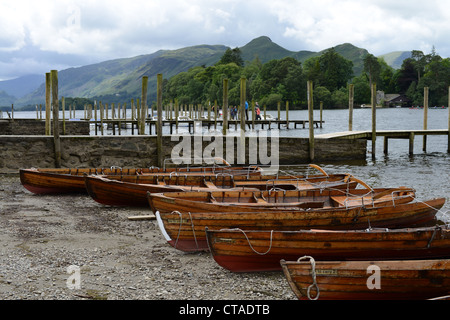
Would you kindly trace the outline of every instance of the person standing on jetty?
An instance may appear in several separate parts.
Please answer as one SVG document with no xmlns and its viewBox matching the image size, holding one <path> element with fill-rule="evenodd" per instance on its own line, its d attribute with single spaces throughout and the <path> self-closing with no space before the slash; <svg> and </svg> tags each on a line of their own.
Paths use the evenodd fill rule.
<svg viewBox="0 0 450 320">
<path fill-rule="evenodd" d="M 246 120 L 249 120 L 248 115 L 248 103 L 249 102 L 245 101 L 245 112 Z"/>
<path fill-rule="evenodd" d="M 255 120 L 261 120 L 260 111 L 259 105 L 257 101 L 256 103 L 255 112 L 256 115 Z"/>
</svg>

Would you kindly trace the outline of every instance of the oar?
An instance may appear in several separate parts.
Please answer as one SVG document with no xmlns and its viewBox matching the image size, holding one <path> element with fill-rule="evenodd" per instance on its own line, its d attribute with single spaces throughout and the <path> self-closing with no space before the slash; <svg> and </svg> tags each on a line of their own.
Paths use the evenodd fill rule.
<svg viewBox="0 0 450 320">
<path fill-rule="evenodd" d="M 309 164 L 309 166 L 321 172 L 323 175 L 328 176 L 330 176 L 325 172 L 326 171 L 319 166 L 314 164 L 313 164 Z"/>
</svg>

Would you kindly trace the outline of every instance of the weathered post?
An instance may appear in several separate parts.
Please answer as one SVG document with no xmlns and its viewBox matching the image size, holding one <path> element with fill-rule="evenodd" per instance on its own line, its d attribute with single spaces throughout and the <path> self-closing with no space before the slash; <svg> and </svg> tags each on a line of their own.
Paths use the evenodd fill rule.
<svg viewBox="0 0 450 320">
<path fill-rule="evenodd" d="M 99 105 L 100 115 L 100 126 L 101 134 L 103 137 L 104 133 L 104 125 L 103 127 L 104 121 L 103 123 L 104 117 L 104 107 L 102 102 L 100 100 L 100 107 Z"/>
<path fill-rule="evenodd" d="M 65 99 L 63 96 L 61 99 L 62 110 L 63 130 L 63 135 L 67 134 L 66 133 L 65 115 Z M 70 117 L 70 109 L 69 111 L 69 119 Z"/>
<path fill-rule="evenodd" d="M 162 134 L 162 86 L 163 78 L 162 74 L 157 74 L 157 128 L 157 150 L 158 162 L 158 166 L 161 167 L 163 166 Z"/>
<path fill-rule="evenodd" d="M 307 100 L 308 104 L 309 124 L 309 153 L 310 161 L 313 162 L 315 157 L 314 152 L 314 125 L 311 125 L 314 123 L 313 112 L 313 85 L 312 81 L 308 81 L 307 84 Z"/>
<path fill-rule="evenodd" d="M 228 127 L 228 79 L 223 79 L 223 127 L 222 129 L 224 137 L 227 133 Z"/>
<path fill-rule="evenodd" d="M 320 101 L 320 128 L 322 128 L 323 116 L 323 101 Z"/>
<path fill-rule="evenodd" d="M 252 114 L 252 130 L 256 129 L 255 128 L 255 103 L 253 99 L 252 102 L 252 106 L 251 110 Z"/>
<path fill-rule="evenodd" d="M 217 123 L 218 107 L 217 100 L 215 100 L 214 105 L 214 129 L 217 130 Z"/>
<path fill-rule="evenodd" d="M 429 87 L 424 87 L 424 118 L 423 129 L 426 130 L 427 130 L 428 117 L 428 108 L 429 98 L 428 100 L 429 94 Z M 423 136 L 423 151 L 425 152 L 427 148 L 427 136 L 425 133 Z"/>
<path fill-rule="evenodd" d="M 140 121 L 141 119 L 140 126 L 140 133 L 141 135 L 145 134 L 145 112 L 147 108 L 147 101 L 148 81 L 148 76 L 143 76 L 142 79 L 142 88 L 141 107 L 141 112 Z M 158 117 L 160 116 L 159 114 Z"/>
<path fill-rule="evenodd" d="M 241 77 L 240 88 L 240 124 L 241 128 L 240 133 L 240 141 L 239 146 L 237 152 L 238 163 L 243 164 L 245 164 L 245 152 L 246 148 L 245 137 L 245 128 L 246 120 L 245 113 L 246 91 L 246 79 L 245 77 Z"/>
<path fill-rule="evenodd" d="M 371 98 L 372 118 L 372 159 L 375 159 L 376 153 L 376 85 L 377 84 L 373 83 L 371 89 Z"/>
<path fill-rule="evenodd" d="M 240 94 L 240 102 L 241 106 L 240 111 L 240 119 L 241 131 L 245 132 L 245 127 L 246 121 L 245 112 L 246 92 L 246 78 L 242 77 L 241 79 Z"/>
<path fill-rule="evenodd" d="M 449 129 L 448 136 L 448 148 L 447 152 L 450 153 L 450 87 L 449 85 L 448 92 L 448 103 L 447 107 L 449 112 L 448 119 L 448 131 Z"/>
<path fill-rule="evenodd" d="M 45 82 L 46 87 L 45 94 L 45 106 L 46 110 L 45 131 L 45 135 L 50 135 L 51 129 L 51 121 L 50 123 L 51 114 L 51 73 L 46 73 Z"/>
<path fill-rule="evenodd" d="M 179 108 L 178 99 L 175 99 L 175 114 L 176 128 L 176 132 L 178 132 L 178 127 L 179 123 L 178 125 L 179 115 Z"/>
<path fill-rule="evenodd" d="M 61 150 L 59 130 L 59 113 L 58 90 L 58 74 L 57 70 L 51 70 L 51 84 L 52 96 L 53 118 L 53 134 L 54 138 L 55 160 L 55 167 L 60 169 L 61 165 Z"/>
<path fill-rule="evenodd" d="M 351 84 L 349 86 L 349 125 L 348 130 L 351 131 L 353 130 L 353 116 L 354 98 L 354 86 L 355 85 Z"/>
<path fill-rule="evenodd" d="M 289 129 L 289 101 L 286 101 L 286 128 Z M 313 125 L 313 123 L 311 124 L 310 122 L 310 125 Z"/>
<path fill-rule="evenodd" d="M 281 116 L 280 112 L 281 108 L 280 110 L 281 106 L 281 102 L 278 102 L 277 104 L 278 116 L 277 121 L 278 119 L 278 129 L 280 129 L 280 124 Z"/>
</svg>

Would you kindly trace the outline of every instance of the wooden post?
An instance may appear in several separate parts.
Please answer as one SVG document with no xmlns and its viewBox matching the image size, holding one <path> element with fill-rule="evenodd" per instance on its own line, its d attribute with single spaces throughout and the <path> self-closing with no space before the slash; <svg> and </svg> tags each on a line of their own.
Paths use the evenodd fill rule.
<svg viewBox="0 0 450 320">
<path fill-rule="evenodd" d="M 448 103 L 447 107 L 449 112 L 448 119 L 448 131 L 449 129 L 448 138 L 448 148 L 447 152 L 450 153 L 450 87 L 449 85 L 448 92 Z"/>
<path fill-rule="evenodd" d="M 103 121 L 104 119 L 104 107 L 102 102 L 100 100 L 100 108 L 99 106 L 100 114 L 100 126 L 101 134 L 103 137 L 104 133 Z"/>
<path fill-rule="evenodd" d="M 280 111 L 281 107 L 281 102 L 278 102 L 277 105 L 278 115 L 278 119 L 276 120 L 280 121 L 281 119 L 281 115 Z"/>
<path fill-rule="evenodd" d="M 62 110 L 63 130 L 63 135 L 67 134 L 66 133 L 65 115 L 65 99 L 63 96 L 61 99 Z M 69 119 L 70 117 L 70 110 L 69 112 Z"/>
<path fill-rule="evenodd" d="M 372 159 L 375 159 L 376 151 L 376 84 L 374 83 L 371 88 L 371 97 L 372 117 Z"/>
<path fill-rule="evenodd" d="M 414 132 L 411 132 L 409 135 L 409 155 L 412 156 L 414 152 L 414 139 L 415 135 Z"/>
<path fill-rule="evenodd" d="M 177 133 L 178 131 L 178 124 L 179 112 L 179 108 L 178 99 L 175 99 L 175 114 L 176 128 Z"/>
<path fill-rule="evenodd" d="M 311 125 L 314 123 L 313 112 L 313 85 L 312 81 L 308 81 L 307 84 L 307 99 L 308 103 L 309 125 L 309 151 L 310 161 L 313 162 L 315 157 L 314 152 L 314 146 L 315 148 L 314 139 L 314 125 Z"/>
<path fill-rule="evenodd" d="M 323 101 L 320 101 L 320 128 L 322 128 L 323 116 Z"/>
<path fill-rule="evenodd" d="M 50 135 L 51 133 L 51 121 L 50 123 L 51 115 L 51 73 L 46 73 L 45 82 L 46 86 L 45 95 L 45 106 L 46 110 L 45 131 L 45 135 Z"/>
<path fill-rule="evenodd" d="M 428 115 L 428 108 L 429 98 L 428 100 L 429 92 L 429 87 L 424 87 L 424 120 L 423 129 L 426 130 L 427 130 Z M 425 152 L 427 148 L 427 134 L 423 135 L 423 151 Z"/>
<path fill-rule="evenodd" d="M 97 102 L 95 99 L 94 104 L 94 114 L 95 132 L 95 136 L 97 136 L 98 132 L 97 114 Z"/>
<path fill-rule="evenodd" d="M 157 116 L 158 118 L 157 123 L 158 121 L 157 128 L 157 150 L 158 162 L 158 166 L 161 167 L 163 166 L 162 142 L 162 86 L 163 78 L 162 74 L 157 74 Z"/>
<path fill-rule="evenodd" d="M 252 116 L 252 130 L 256 129 L 255 128 L 255 103 L 253 99 L 252 102 L 252 110 L 251 108 Z"/>
<path fill-rule="evenodd" d="M 55 156 L 55 164 L 56 168 L 61 168 L 61 148 L 59 130 L 59 113 L 58 90 L 58 74 L 57 70 L 51 70 L 51 84 L 52 96 L 53 118 L 53 134 L 54 138 Z"/>
<path fill-rule="evenodd" d="M 147 102 L 148 76 L 143 76 L 142 79 L 142 88 L 141 107 L 141 126 L 140 133 L 141 135 L 145 134 L 145 114 L 147 107 Z M 159 114 L 158 117 L 160 116 Z"/>
<path fill-rule="evenodd" d="M 217 100 L 215 100 L 214 103 L 214 129 L 217 130 L 217 121 L 218 107 Z"/>
<path fill-rule="evenodd" d="M 222 132 L 223 130 L 223 135 L 225 135 L 227 134 L 228 126 L 228 79 L 223 79 L 223 125 Z"/>
<path fill-rule="evenodd" d="M 384 154 L 387 155 L 388 153 L 388 136 L 385 136 L 384 139 Z"/>
<path fill-rule="evenodd" d="M 353 129 L 353 116 L 354 98 L 354 86 L 355 85 L 351 84 L 349 86 L 349 129 L 347 130 L 352 131 Z"/>
<path fill-rule="evenodd" d="M 289 103 L 290 102 L 286 101 L 286 128 L 289 129 Z M 313 125 L 313 123 L 311 124 L 310 122 L 310 125 Z"/>
<path fill-rule="evenodd" d="M 245 112 L 246 92 L 246 78 L 242 77 L 241 79 L 240 94 L 240 102 L 241 106 L 240 111 L 240 119 L 241 131 L 244 131 L 245 133 L 245 125 L 246 121 Z"/>
<path fill-rule="evenodd" d="M 246 148 L 245 137 L 245 128 L 246 120 L 245 113 L 246 91 L 246 79 L 245 77 L 241 77 L 240 88 L 240 124 L 241 128 L 240 133 L 240 141 L 239 146 L 237 152 L 238 158 L 237 156 L 238 162 L 238 163 L 243 164 L 245 163 L 245 159 L 246 157 L 245 152 Z"/>
</svg>

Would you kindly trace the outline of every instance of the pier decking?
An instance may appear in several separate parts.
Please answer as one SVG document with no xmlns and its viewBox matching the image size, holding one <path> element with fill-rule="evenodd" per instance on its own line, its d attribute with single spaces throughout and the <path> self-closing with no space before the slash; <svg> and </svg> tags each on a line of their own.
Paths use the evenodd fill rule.
<svg viewBox="0 0 450 320">
<path fill-rule="evenodd" d="M 414 140 L 415 136 L 423 136 L 425 137 L 429 135 L 442 135 L 449 136 L 449 141 L 448 152 L 450 152 L 450 134 L 449 130 L 443 129 L 436 129 L 432 130 L 376 130 L 376 136 L 384 137 L 384 153 L 386 154 L 388 151 L 388 139 L 409 139 L 409 153 L 413 155 L 414 149 Z M 370 140 L 373 138 L 372 131 L 368 130 L 369 131 L 348 131 L 325 134 L 317 135 L 316 134 L 315 139 L 365 139 Z M 424 149 L 426 149 L 426 144 L 424 144 Z"/>
</svg>

